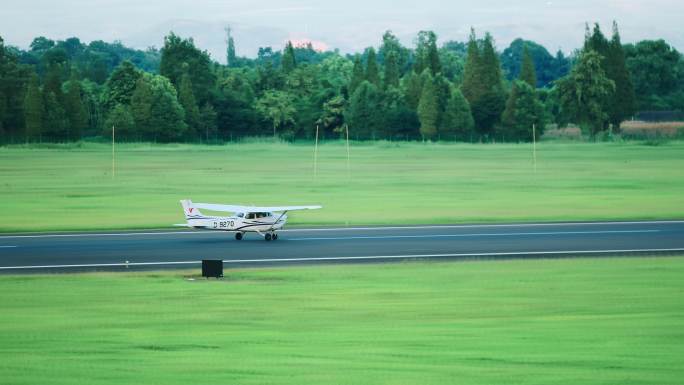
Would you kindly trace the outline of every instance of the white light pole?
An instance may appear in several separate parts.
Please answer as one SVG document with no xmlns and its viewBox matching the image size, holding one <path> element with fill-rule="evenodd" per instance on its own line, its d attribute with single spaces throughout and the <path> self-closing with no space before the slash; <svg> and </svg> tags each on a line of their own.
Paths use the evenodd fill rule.
<svg viewBox="0 0 684 385">
<path fill-rule="evenodd" d="M 349 139 L 349 135 L 348 124 L 345 124 L 346 130 L 346 141 L 347 161 L 347 168 L 348 178 L 350 178 L 350 154 Z"/>
<path fill-rule="evenodd" d="M 115 125 L 112 125 L 112 179 L 116 178 L 115 177 Z"/>
<path fill-rule="evenodd" d="M 317 123 L 316 128 L 315 140 L 314 157 L 314 179 L 316 179 L 317 175 L 317 152 L 319 132 L 319 126 Z"/>
<path fill-rule="evenodd" d="M 536 127 L 534 123 L 533 125 L 533 161 L 534 171 L 535 175 L 537 171 L 536 156 Z"/>
</svg>

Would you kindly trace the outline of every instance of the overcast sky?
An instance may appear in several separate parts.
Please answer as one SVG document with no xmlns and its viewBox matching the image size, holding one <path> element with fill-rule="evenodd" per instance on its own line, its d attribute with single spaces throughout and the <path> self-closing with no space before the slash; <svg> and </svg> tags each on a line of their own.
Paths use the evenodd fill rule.
<svg viewBox="0 0 684 385">
<path fill-rule="evenodd" d="M 684 52 L 684 0 L 517 0 L 480 0 L 472 2 L 427 0 L 346 0 L 342 1 L 224 0 L 0 0 L 0 34 L 8 44 L 26 48 L 34 37 L 42 35 L 56 40 L 76 36 L 87 42 L 100 39 L 107 41 L 119 40 L 137 48 L 161 45 L 165 34 L 172 30 L 185 37 L 193 36 L 199 48 L 208 50 L 214 59 L 225 62 L 224 26 L 230 24 L 233 28 L 239 55 L 255 56 L 258 46 L 272 46 L 279 50 L 287 39 L 312 40 L 322 47 L 338 48 L 344 52 L 356 51 L 371 45 L 378 46 L 383 32 L 390 28 L 409 46 L 418 30 L 435 30 L 442 42 L 448 40 L 466 41 L 471 25 L 479 32 L 491 31 L 500 50 L 517 37 L 537 41 L 553 52 L 560 49 L 568 53 L 581 45 L 585 22 L 599 22 L 606 34 L 610 34 L 612 19 L 618 21 L 624 43 L 645 39 L 663 38 L 679 50 Z"/>
</svg>

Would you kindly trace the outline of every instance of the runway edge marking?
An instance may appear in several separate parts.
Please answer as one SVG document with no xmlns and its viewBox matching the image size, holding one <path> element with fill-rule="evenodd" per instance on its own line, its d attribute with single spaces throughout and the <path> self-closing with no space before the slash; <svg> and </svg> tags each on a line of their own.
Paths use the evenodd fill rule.
<svg viewBox="0 0 684 385">
<path fill-rule="evenodd" d="M 526 232 L 504 233 L 484 233 L 462 234 L 436 234 L 414 235 L 398 235 L 376 236 L 359 236 L 325 237 L 291 238 L 287 241 L 304 241 L 327 240 L 344 240 L 377 239 L 400 239 L 423 238 L 457 238 L 480 237 L 499 237 L 522 236 L 541 236 L 564 235 L 581 235 L 604 234 L 627 234 L 650 233 L 657 233 L 662 231 L 660 230 L 634 229 L 636 230 L 624 230 L 570 231 L 546 232 Z"/>
</svg>

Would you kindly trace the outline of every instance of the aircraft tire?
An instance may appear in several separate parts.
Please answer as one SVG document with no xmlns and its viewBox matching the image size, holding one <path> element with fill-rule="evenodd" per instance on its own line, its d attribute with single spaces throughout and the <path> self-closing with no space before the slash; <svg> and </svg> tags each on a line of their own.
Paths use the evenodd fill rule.
<svg viewBox="0 0 684 385">
<path fill-rule="evenodd" d="M 265 240 L 267 241 L 271 241 L 272 239 L 272 235 L 270 233 L 266 233 L 265 236 Z"/>
<path fill-rule="evenodd" d="M 235 233 L 235 239 L 238 240 L 242 240 L 243 238 L 243 233 L 239 232 Z"/>
<path fill-rule="evenodd" d="M 278 239 L 278 235 L 279 234 L 275 233 L 273 235 L 273 240 L 277 240 Z"/>
</svg>

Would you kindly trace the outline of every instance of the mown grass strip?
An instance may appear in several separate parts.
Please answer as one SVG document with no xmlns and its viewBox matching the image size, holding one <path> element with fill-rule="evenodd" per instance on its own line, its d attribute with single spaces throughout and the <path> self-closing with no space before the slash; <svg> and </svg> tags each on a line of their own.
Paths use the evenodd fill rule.
<svg viewBox="0 0 684 385">
<path fill-rule="evenodd" d="M 0 231 L 81 230 L 167 227 L 184 221 L 178 200 L 188 198 L 198 201 L 264 205 L 281 204 L 323 204 L 324 210 L 292 214 L 290 223 L 313 225 L 424 224 L 482 222 L 588 220 L 684 219 L 684 142 L 672 142 L 656 147 L 633 143 L 565 143 L 543 142 L 538 147 L 537 173 L 533 169 L 531 147 L 527 144 L 356 143 L 351 146 L 351 173 L 347 174 L 346 151 L 343 143 L 326 143 L 320 146 L 317 177 L 313 172 L 313 147 L 308 144 L 267 143 L 256 142 L 221 146 L 128 144 L 117 146 L 117 175 L 112 179 L 110 147 L 99 144 L 83 144 L 79 146 L 0 147 L 0 199 L 3 203 Z"/>
<path fill-rule="evenodd" d="M 356 384 L 399 383 L 409 384 L 576 383 L 589 384 L 622 383 L 675 384 L 684 377 L 684 334 L 680 328 L 684 319 L 684 257 L 546 260 L 307 267 L 226 271 L 228 277 L 222 281 L 198 279 L 197 272 L 67 274 L 0 277 L 0 384 L 115 384 L 148 383 L 318 384 L 323 383 Z"/>
</svg>

